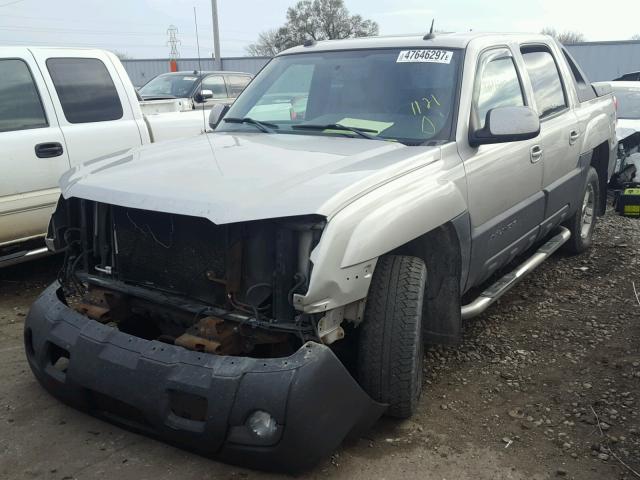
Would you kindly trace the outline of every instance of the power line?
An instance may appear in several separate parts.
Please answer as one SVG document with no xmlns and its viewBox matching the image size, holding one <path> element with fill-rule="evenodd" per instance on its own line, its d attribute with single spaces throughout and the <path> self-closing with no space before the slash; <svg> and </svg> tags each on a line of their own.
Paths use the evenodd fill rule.
<svg viewBox="0 0 640 480">
<path fill-rule="evenodd" d="M 0 3 L 0 7 L 3 7 L 11 5 L 24 1 L 25 0 L 15 0 L 7 3 L 1 4 Z"/>
<path fill-rule="evenodd" d="M 18 18 L 42 22 L 46 22 L 48 26 L 53 22 L 60 22 L 65 24 L 69 24 L 69 22 L 81 22 L 84 24 L 88 24 L 95 23 L 104 26 L 105 22 L 104 20 L 94 20 L 81 18 L 45 17 L 37 17 L 22 15 L 6 14 L 2 13 L 2 18 Z M 141 27 L 150 27 L 157 31 L 161 29 L 161 23 L 151 24 L 136 22 L 131 22 L 119 20 L 113 21 L 109 19 L 109 25 L 117 26 L 121 25 L 126 27 L 130 26 Z M 233 29 L 225 27 L 222 29 L 226 32 L 241 34 L 247 34 L 246 30 Z M 201 24 L 206 28 L 209 29 L 213 26 L 205 21 Z M 26 26 L 23 28 L 30 28 L 32 27 Z M 131 31 L 128 27 L 127 31 Z M 137 31 L 141 31 L 138 27 Z"/>
<path fill-rule="evenodd" d="M 167 34 L 160 32 L 135 32 L 129 31 L 125 32 L 111 31 L 104 31 L 88 30 L 63 28 L 47 27 L 24 27 L 18 26 L 0 25 L 0 30 L 13 31 L 23 31 L 39 33 L 52 33 L 56 34 L 61 33 L 76 33 L 80 35 L 101 35 L 134 36 L 163 36 Z"/>
<path fill-rule="evenodd" d="M 49 33 L 53 34 L 66 33 L 75 34 L 79 36 L 101 35 L 124 36 L 140 36 L 144 37 L 157 36 L 165 36 L 167 32 L 139 32 L 129 31 L 125 32 L 111 31 L 103 31 L 76 29 L 72 29 L 51 27 L 45 27 L 37 28 L 6 25 L 0 25 L 0 31 L 13 31 L 20 32 L 41 33 L 45 34 Z M 253 40 L 248 38 L 227 37 L 226 39 L 230 41 L 241 42 L 250 42 Z M 195 35 L 187 35 L 186 38 L 191 38 L 195 39 Z"/>
</svg>

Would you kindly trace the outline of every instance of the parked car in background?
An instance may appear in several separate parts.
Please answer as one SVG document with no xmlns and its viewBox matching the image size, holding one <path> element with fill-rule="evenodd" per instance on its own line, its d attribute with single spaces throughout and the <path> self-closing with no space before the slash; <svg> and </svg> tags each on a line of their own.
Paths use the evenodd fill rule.
<svg viewBox="0 0 640 480">
<path fill-rule="evenodd" d="M 231 104 L 251 80 L 253 75 L 240 72 L 216 71 L 183 71 L 162 74 L 157 76 L 141 87 L 138 91 L 143 100 L 158 100 L 182 98 L 191 100 L 191 108 L 203 107 L 208 108 L 215 104 Z"/>
<path fill-rule="evenodd" d="M 606 83 L 611 87 L 616 98 L 617 106 L 617 127 L 625 129 L 632 129 L 636 131 L 640 131 L 640 83 L 633 81 L 614 81 Z"/>
<path fill-rule="evenodd" d="M 617 121 L 616 132 L 619 143 L 618 150 L 618 159 L 612 181 L 612 186 L 617 187 L 628 182 L 639 181 L 638 172 L 640 172 L 640 83 L 635 81 L 615 81 L 607 83 L 612 89 L 616 98 L 617 110 Z"/>
<path fill-rule="evenodd" d="M 640 71 L 635 71 L 637 72 L 630 72 L 623 75 L 613 80 L 616 81 L 640 81 Z"/>
<path fill-rule="evenodd" d="M 126 152 L 134 146 L 198 134 L 205 128 L 202 111 L 195 111 L 152 114 L 161 108 L 153 102 L 140 104 L 127 74 L 117 57 L 105 51 L 91 49 L 0 47 L 0 170 L 0 267 L 48 253 L 43 240 L 50 217 L 59 195 L 58 179 L 67 170 L 88 161 L 95 161 L 113 154 Z"/>
<path fill-rule="evenodd" d="M 25 350 L 31 370 L 46 389 L 66 402 L 104 418 L 246 467 L 301 471 L 331 453 L 345 437 L 370 426 L 382 413 L 405 419 L 415 413 L 422 390 L 424 343 L 452 344 L 461 341 L 462 321 L 481 313 L 563 245 L 574 255 L 590 248 L 596 221 L 606 208 L 605 188 L 616 160 L 615 109 L 610 87 L 593 87 L 565 49 L 549 36 L 474 33 L 368 38 L 307 43 L 275 56 L 230 107 L 215 105 L 210 116 L 211 133 L 165 145 L 146 146 L 83 165 L 61 180 L 62 196 L 49 227 L 48 246 L 67 255 L 61 276 L 34 303 L 25 321 Z"/>
</svg>

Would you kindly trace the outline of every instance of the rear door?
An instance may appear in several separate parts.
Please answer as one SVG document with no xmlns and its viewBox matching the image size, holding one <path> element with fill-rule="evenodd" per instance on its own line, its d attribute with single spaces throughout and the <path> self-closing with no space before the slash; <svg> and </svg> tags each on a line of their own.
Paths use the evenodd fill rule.
<svg viewBox="0 0 640 480">
<path fill-rule="evenodd" d="M 542 188 L 546 197 L 545 220 L 540 236 L 548 234 L 553 227 L 565 220 L 575 204 L 583 185 L 583 169 L 579 163 L 580 149 L 580 137 L 583 133 L 579 127 L 577 118 L 570 104 L 569 90 L 560 73 L 558 59 L 548 45 L 523 45 L 521 50 L 526 76 L 530 82 L 533 94 L 533 106 L 539 114 L 541 125 L 540 147 L 541 153 L 540 161 L 543 171 Z"/>
<path fill-rule="evenodd" d="M 92 159 L 137 146 L 142 144 L 142 138 L 122 81 L 109 56 L 104 52 L 96 50 L 39 49 L 33 52 L 42 69 L 44 78 L 48 88 L 52 93 L 53 101 L 68 148 L 71 165 L 80 164 Z"/>
<path fill-rule="evenodd" d="M 26 48 L 0 48 L 0 161 L 0 245 L 16 242 L 42 235 L 46 232 L 49 218 L 59 195 L 57 184 L 59 178 L 70 166 L 64 138 L 49 94 L 35 60 Z"/>
<path fill-rule="evenodd" d="M 536 155 L 538 138 L 522 141 L 480 146 L 476 148 L 470 146 L 467 139 L 458 140 L 459 151 L 463 159 L 468 181 L 468 206 L 472 230 L 472 259 L 468 286 L 474 286 L 535 243 L 544 214 L 544 196 L 541 190 L 542 166 Z M 476 130 L 484 127 L 487 111 L 497 107 L 529 105 L 530 100 L 525 89 L 512 51 L 506 47 L 496 47 L 484 51 L 480 54 L 475 75 L 469 129 Z"/>
</svg>

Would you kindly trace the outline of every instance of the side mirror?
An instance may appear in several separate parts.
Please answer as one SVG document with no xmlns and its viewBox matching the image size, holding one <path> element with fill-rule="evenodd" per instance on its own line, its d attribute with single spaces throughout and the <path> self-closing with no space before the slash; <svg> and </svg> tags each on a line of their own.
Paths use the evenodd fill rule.
<svg viewBox="0 0 640 480">
<path fill-rule="evenodd" d="M 201 102 L 203 102 L 209 99 L 213 98 L 213 94 L 212 90 L 209 90 L 205 89 L 196 93 L 195 98 L 196 96 L 196 101 Z"/>
<path fill-rule="evenodd" d="M 225 104 L 215 104 L 211 110 L 209 116 L 209 126 L 214 130 L 229 110 L 229 106 Z"/>
<path fill-rule="evenodd" d="M 474 147 L 485 144 L 491 144 L 520 141 L 535 138 L 540 132 L 540 123 L 537 113 L 529 107 L 523 106 L 515 107 L 500 107 L 489 110 L 486 116 L 485 127 L 470 134 L 469 142 Z"/>
</svg>

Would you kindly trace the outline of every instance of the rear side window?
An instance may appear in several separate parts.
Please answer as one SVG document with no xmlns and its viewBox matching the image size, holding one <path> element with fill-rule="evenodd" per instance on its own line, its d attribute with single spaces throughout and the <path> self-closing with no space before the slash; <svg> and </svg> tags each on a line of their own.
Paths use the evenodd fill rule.
<svg viewBox="0 0 640 480">
<path fill-rule="evenodd" d="M 213 98 L 219 99 L 220 98 L 227 98 L 227 93 L 223 76 L 217 75 L 213 75 L 205 78 L 202 82 L 201 90 L 211 90 L 213 93 Z"/>
<path fill-rule="evenodd" d="M 113 81 L 104 63 L 98 59 L 78 58 L 49 58 L 46 63 L 58 95 L 66 118 L 71 123 L 86 123 L 107 121 L 120 119 L 123 115 L 123 108 Z"/>
<path fill-rule="evenodd" d="M 579 101 L 584 102 L 596 98 L 596 94 L 593 88 L 586 78 L 584 74 L 566 49 L 563 48 L 562 51 L 566 61 L 570 69 L 574 82 Z"/>
<path fill-rule="evenodd" d="M 246 76 L 234 75 L 228 75 L 227 78 L 227 85 L 229 92 L 229 96 L 234 98 L 238 96 L 250 81 L 250 77 Z"/>
<path fill-rule="evenodd" d="M 485 63 L 479 72 L 480 77 L 476 80 L 474 110 L 476 127 L 480 129 L 484 128 L 487 114 L 490 110 L 498 107 L 517 106 L 524 106 L 524 99 L 521 86 L 513 58 L 509 55 L 501 55 L 491 54 L 492 59 Z"/>
<path fill-rule="evenodd" d="M 18 59 L 2 59 L 0 63 L 0 132 L 48 127 L 48 124 L 37 88 L 27 64 L 23 61 Z"/>
<path fill-rule="evenodd" d="M 526 69 L 530 77 L 539 115 L 541 119 L 547 117 L 565 109 L 567 105 L 563 87 L 556 63 L 551 53 L 542 47 L 535 47 L 531 49 L 523 49 L 522 53 Z"/>
</svg>

